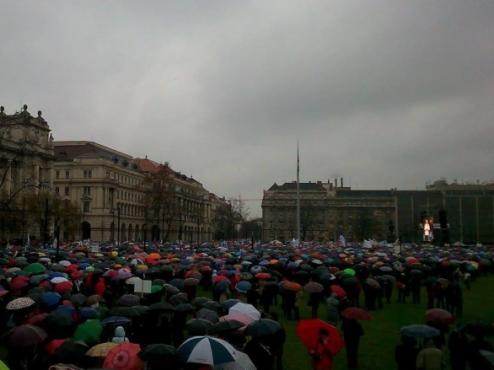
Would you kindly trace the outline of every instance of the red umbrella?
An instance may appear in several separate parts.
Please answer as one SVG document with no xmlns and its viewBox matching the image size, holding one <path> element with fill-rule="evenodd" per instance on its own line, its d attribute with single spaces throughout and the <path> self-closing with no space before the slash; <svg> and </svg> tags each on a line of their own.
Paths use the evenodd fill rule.
<svg viewBox="0 0 494 370">
<path fill-rule="evenodd" d="M 54 290 L 56 292 L 62 294 L 69 292 L 71 292 L 72 288 L 72 283 L 68 281 L 67 281 L 56 284 L 55 283 Z"/>
<path fill-rule="evenodd" d="M 21 325 L 15 327 L 9 332 L 7 341 L 10 348 L 20 348 L 31 347 L 41 343 L 45 340 L 47 336 L 46 332 L 42 329 L 36 326 L 30 325 Z"/>
<path fill-rule="evenodd" d="M 112 348 L 108 353 L 103 363 L 103 367 L 115 370 L 141 370 L 144 368 L 144 364 L 138 355 L 141 349 L 139 344 L 132 343 L 128 342 L 124 342 Z"/>
<path fill-rule="evenodd" d="M 271 278 L 271 274 L 270 274 L 266 272 L 260 272 L 255 275 L 255 279 L 256 278 L 260 280 L 266 280 Z"/>
<path fill-rule="evenodd" d="M 367 311 L 361 308 L 355 307 L 349 307 L 344 310 L 343 310 L 341 314 L 344 318 L 348 319 L 357 320 L 371 320 L 372 318 L 371 314 Z"/>
<path fill-rule="evenodd" d="M 442 309 L 437 308 L 433 308 L 426 311 L 425 317 L 427 322 L 433 322 L 437 323 L 448 324 L 448 325 L 454 322 L 455 318 L 449 311 Z"/>
<path fill-rule="evenodd" d="M 24 288 L 28 286 L 30 281 L 30 279 L 28 276 L 20 275 L 22 276 L 17 276 L 12 279 L 10 284 L 10 288 L 13 290 L 19 290 Z"/>
<path fill-rule="evenodd" d="M 344 344 L 343 340 L 337 328 L 319 319 L 306 319 L 298 322 L 296 329 L 296 333 L 299 338 L 304 345 L 310 350 L 316 348 L 318 343 L 321 331 L 326 331 L 330 339 L 332 345 L 333 353 L 335 354 L 343 348 Z"/>
<path fill-rule="evenodd" d="M 331 292 L 335 294 L 338 298 L 342 298 L 346 297 L 347 293 L 346 292 L 341 286 L 337 285 L 331 285 Z"/>
<path fill-rule="evenodd" d="M 219 283 L 223 281 L 229 281 L 229 280 L 226 276 L 222 275 L 218 275 L 213 279 L 213 283 L 215 284 Z"/>
</svg>

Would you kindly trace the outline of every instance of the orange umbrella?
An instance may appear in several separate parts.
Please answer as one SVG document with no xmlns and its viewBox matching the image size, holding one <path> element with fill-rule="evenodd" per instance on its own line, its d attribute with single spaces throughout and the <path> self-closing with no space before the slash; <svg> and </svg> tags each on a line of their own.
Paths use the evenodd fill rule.
<svg viewBox="0 0 494 370">
<path fill-rule="evenodd" d="M 115 370 L 143 370 L 144 364 L 138 355 L 141 349 L 139 344 L 132 343 L 128 342 L 124 342 L 110 349 L 105 359 L 103 364 L 103 368 L 107 368 Z"/>
</svg>

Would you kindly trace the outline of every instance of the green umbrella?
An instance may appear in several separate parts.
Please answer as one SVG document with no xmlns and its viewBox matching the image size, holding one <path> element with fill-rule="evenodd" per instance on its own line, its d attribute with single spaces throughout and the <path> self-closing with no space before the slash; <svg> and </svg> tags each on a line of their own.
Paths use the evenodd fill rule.
<svg viewBox="0 0 494 370">
<path fill-rule="evenodd" d="M 161 291 L 162 291 L 163 287 L 164 286 L 158 285 L 152 285 L 151 288 L 151 293 L 157 293 Z"/>
<path fill-rule="evenodd" d="M 74 334 L 73 339 L 75 341 L 81 341 L 85 342 L 88 346 L 92 346 L 96 344 L 100 341 L 100 337 L 103 329 L 101 322 L 97 319 L 89 319 L 83 323 L 78 326 Z"/>
<path fill-rule="evenodd" d="M 29 274 L 40 274 L 46 271 L 46 267 L 40 263 L 39 263 L 35 262 L 37 263 L 32 263 L 24 267 L 23 271 Z"/>
<path fill-rule="evenodd" d="M 346 275 L 350 276 L 352 277 L 356 275 L 356 273 L 354 269 L 350 268 L 347 268 L 343 270 L 343 274 Z"/>
</svg>

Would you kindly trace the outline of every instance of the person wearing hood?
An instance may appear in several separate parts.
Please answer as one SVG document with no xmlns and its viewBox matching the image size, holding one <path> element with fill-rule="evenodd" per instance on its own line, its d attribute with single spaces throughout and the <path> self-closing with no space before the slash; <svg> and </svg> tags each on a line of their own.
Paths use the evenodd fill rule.
<svg viewBox="0 0 494 370">
<path fill-rule="evenodd" d="M 418 370 L 441 370 L 443 367 L 443 354 L 441 350 L 434 346 L 433 340 L 427 340 L 423 349 L 418 353 L 416 362 L 416 366 Z"/>
<path fill-rule="evenodd" d="M 128 342 L 130 340 L 126 337 L 125 328 L 124 330 L 123 326 L 117 326 L 115 329 L 114 334 L 114 338 L 113 336 L 112 341 L 113 343 L 117 343 L 119 344 L 124 342 Z"/>
</svg>

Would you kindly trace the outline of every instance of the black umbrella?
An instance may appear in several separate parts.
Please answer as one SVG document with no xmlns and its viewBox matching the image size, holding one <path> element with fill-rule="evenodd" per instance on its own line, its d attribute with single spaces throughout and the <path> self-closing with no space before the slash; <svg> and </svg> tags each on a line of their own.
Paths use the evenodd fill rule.
<svg viewBox="0 0 494 370">
<path fill-rule="evenodd" d="M 149 311 L 153 312 L 157 311 L 158 312 L 170 311 L 174 311 L 174 306 L 167 302 L 158 302 L 149 306 Z"/>
<path fill-rule="evenodd" d="M 194 306 L 200 308 L 204 307 L 204 304 L 210 301 L 210 299 L 206 297 L 196 297 L 192 302 Z"/>
<path fill-rule="evenodd" d="M 73 304 L 77 306 L 81 306 L 85 304 L 87 297 L 83 294 L 79 293 L 71 296 L 70 300 Z"/>
<path fill-rule="evenodd" d="M 210 309 L 206 308 L 202 308 L 197 312 L 196 317 L 202 319 L 207 320 L 214 323 L 219 321 L 219 318 L 218 313 Z"/>
<path fill-rule="evenodd" d="M 63 339 L 71 336 L 75 330 L 75 324 L 73 320 L 70 316 L 65 314 L 52 313 L 47 316 L 43 322 L 44 327 L 50 335 L 52 337 L 55 339 Z"/>
<path fill-rule="evenodd" d="M 130 318 L 137 317 L 142 315 L 147 312 L 148 308 L 149 307 L 143 306 L 135 306 L 131 307 L 114 307 L 109 313 L 113 316 L 122 316 Z"/>
<path fill-rule="evenodd" d="M 172 346 L 168 344 L 157 343 L 155 344 L 149 344 L 138 354 L 141 359 L 151 364 L 157 364 L 161 365 L 166 364 L 166 368 L 171 369 L 177 369 L 181 367 L 180 364 L 181 361 L 176 349 Z"/>
<path fill-rule="evenodd" d="M 129 324 L 131 321 L 128 317 L 118 316 L 109 316 L 101 321 L 102 325 L 104 326 L 111 325 L 116 326 Z"/>
<path fill-rule="evenodd" d="M 178 293 L 169 298 L 169 302 L 174 305 L 177 305 L 182 303 L 186 303 L 188 302 L 188 298 L 187 294 L 183 293 Z"/>
<path fill-rule="evenodd" d="M 210 331 L 211 334 L 216 334 L 228 332 L 232 331 L 237 330 L 245 326 L 245 324 L 239 321 L 235 320 L 229 320 L 225 321 L 222 321 L 215 324 L 213 326 Z"/>
<path fill-rule="evenodd" d="M 281 325 L 276 321 L 269 319 L 262 319 L 252 322 L 246 329 L 245 334 L 249 336 L 256 337 L 261 337 L 265 336 L 274 335 L 282 329 Z"/>
<path fill-rule="evenodd" d="M 485 322 L 479 321 L 470 321 L 460 327 L 460 330 L 464 331 L 466 333 L 477 337 L 488 336 L 494 335 L 494 326 L 491 324 Z"/>
<path fill-rule="evenodd" d="M 210 321 L 202 319 L 190 319 L 186 324 L 186 329 L 189 336 L 207 335 L 212 327 L 213 325 Z"/>
<path fill-rule="evenodd" d="M 215 301 L 209 301 L 205 303 L 203 307 L 214 311 L 217 312 L 222 308 L 222 306 L 219 302 Z"/>
<path fill-rule="evenodd" d="M 194 311 L 194 308 L 191 304 L 187 303 L 183 303 L 175 306 L 174 307 L 174 311 L 180 313 L 185 313 Z"/>
</svg>

